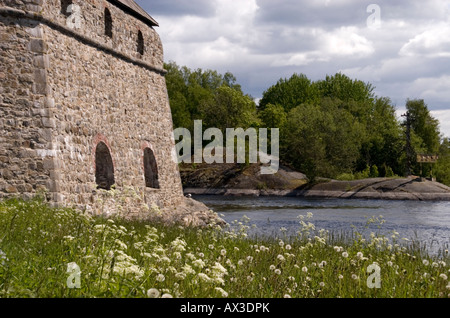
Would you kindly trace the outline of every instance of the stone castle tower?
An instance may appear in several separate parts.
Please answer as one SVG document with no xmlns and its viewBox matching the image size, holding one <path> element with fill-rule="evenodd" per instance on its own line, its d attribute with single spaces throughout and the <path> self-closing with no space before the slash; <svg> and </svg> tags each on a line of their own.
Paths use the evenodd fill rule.
<svg viewBox="0 0 450 318">
<path fill-rule="evenodd" d="M 143 212 L 143 208 L 179 206 L 184 199 L 178 167 L 172 157 L 174 146 L 172 120 L 164 75 L 162 43 L 155 29 L 157 22 L 132 0 L 0 0 L 0 197 L 19 196 L 27 198 L 41 192 L 45 193 L 49 202 L 85 208 L 106 214 L 120 212 L 130 214 Z"/>
</svg>

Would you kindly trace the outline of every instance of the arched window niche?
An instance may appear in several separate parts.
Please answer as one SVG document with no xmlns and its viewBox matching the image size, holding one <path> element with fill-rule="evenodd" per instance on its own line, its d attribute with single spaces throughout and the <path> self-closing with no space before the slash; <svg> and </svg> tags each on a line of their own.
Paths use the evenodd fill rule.
<svg viewBox="0 0 450 318">
<path fill-rule="evenodd" d="M 109 9 L 107 8 L 105 8 L 104 12 L 105 34 L 107 37 L 112 38 L 113 36 L 113 22 L 111 13 Z"/>
<path fill-rule="evenodd" d="M 61 0 L 61 13 L 66 16 L 68 16 L 71 14 L 69 13 L 68 12 L 68 7 L 73 4 L 73 1 L 71 0 Z"/>
<path fill-rule="evenodd" d="M 158 176 L 158 170 L 156 160 L 154 153 L 151 149 L 147 147 L 144 150 L 143 158 L 144 168 L 145 183 L 147 188 L 159 189 L 160 188 Z"/>
<path fill-rule="evenodd" d="M 139 29 L 138 33 L 137 46 L 137 51 L 141 56 L 144 55 L 144 38 L 142 33 Z"/>
<path fill-rule="evenodd" d="M 97 189 L 111 190 L 111 186 L 115 185 L 114 171 L 114 167 L 113 162 L 110 151 L 107 145 L 103 142 L 98 142 L 95 153 L 95 176 L 97 187 Z"/>
</svg>

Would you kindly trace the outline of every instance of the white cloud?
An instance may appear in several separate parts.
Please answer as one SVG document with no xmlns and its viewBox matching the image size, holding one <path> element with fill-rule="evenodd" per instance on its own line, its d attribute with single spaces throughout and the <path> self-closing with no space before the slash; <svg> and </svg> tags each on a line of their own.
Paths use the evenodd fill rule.
<svg viewBox="0 0 450 318">
<path fill-rule="evenodd" d="M 450 110 L 440 110 L 436 111 L 432 111 L 430 112 L 433 117 L 439 120 L 440 126 L 440 132 L 446 137 L 450 137 Z"/>
<path fill-rule="evenodd" d="M 402 56 L 435 57 L 450 57 L 450 22 L 440 22 L 433 25 L 427 30 L 417 35 L 406 43 L 400 50 L 399 55 Z"/>
<path fill-rule="evenodd" d="M 381 9 L 381 28 L 376 30 L 368 28 L 366 22 L 370 14 L 366 10 L 368 4 L 355 0 L 314 0 L 208 0 L 191 0 L 187 2 L 180 0 L 157 0 L 153 2 L 137 0 L 161 24 L 157 30 L 163 41 L 166 60 L 174 60 L 180 65 L 185 65 L 191 68 L 210 68 L 222 72 L 231 71 L 245 91 L 257 98 L 280 78 L 291 76 L 294 72 L 303 73 L 311 79 L 320 79 L 340 71 L 354 78 L 373 83 L 376 88 L 376 94 L 389 97 L 397 104 L 403 104 L 407 98 L 424 98 L 431 109 L 450 109 L 450 5 L 449 0 L 400 0 L 396 1 L 380 0 L 375 1 Z"/>
<path fill-rule="evenodd" d="M 368 40 L 364 37 L 358 34 L 358 29 L 355 27 L 342 27 L 332 32 L 325 34 L 322 41 L 321 49 L 324 50 L 326 55 L 337 56 L 359 57 L 364 56 L 371 55 L 374 51 L 373 44 Z"/>
</svg>

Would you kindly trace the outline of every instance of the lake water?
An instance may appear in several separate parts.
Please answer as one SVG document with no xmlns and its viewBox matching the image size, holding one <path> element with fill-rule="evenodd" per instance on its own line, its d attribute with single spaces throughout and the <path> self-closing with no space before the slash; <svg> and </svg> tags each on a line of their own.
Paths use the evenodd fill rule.
<svg viewBox="0 0 450 318">
<path fill-rule="evenodd" d="M 401 238 L 406 238 L 424 244 L 430 252 L 435 253 L 441 248 L 448 249 L 450 244 L 450 202 L 444 201 L 430 202 L 416 201 L 341 199 L 317 199 L 286 197 L 244 197 L 195 195 L 193 198 L 204 203 L 219 214 L 228 224 L 236 220 L 241 220 L 244 215 L 250 218 L 250 224 L 255 224 L 257 228 L 252 230 L 253 234 L 262 235 L 282 236 L 281 228 L 285 228 L 288 233 L 295 234 L 299 227 L 298 215 L 306 215 L 310 211 L 314 217 L 308 221 L 314 224 L 316 229 L 324 229 L 334 233 L 345 232 L 351 232 L 352 228 L 362 233 L 376 232 L 390 237 L 393 230 L 397 231 Z M 368 218 L 381 215 L 385 221 L 379 228 L 373 224 L 367 229 L 365 228 Z"/>
</svg>

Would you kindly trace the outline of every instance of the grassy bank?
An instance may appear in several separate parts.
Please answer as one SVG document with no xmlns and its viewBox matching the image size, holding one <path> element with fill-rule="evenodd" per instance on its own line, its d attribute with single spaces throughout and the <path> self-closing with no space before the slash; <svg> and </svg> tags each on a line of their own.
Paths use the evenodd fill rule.
<svg viewBox="0 0 450 318">
<path fill-rule="evenodd" d="M 28 202 L 13 200 L 0 203 L 0 297 L 184 297 L 188 298 L 207 297 L 255 298 L 314 297 L 450 297 L 450 261 L 447 250 L 439 256 L 430 257 L 418 246 L 404 245 L 395 233 L 389 238 L 373 235 L 367 239 L 354 235 L 335 235 L 316 229 L 312 223 L 311 214 L 300 216 L 298 236 L 285 238 L 281 230 L 279 238 L 267 239 L 246 237 L 250 222 L 244 219 L 224 229 L 217 228 L 199 229 L 166 226 L 159 224 L 92 217 L 70 209 L 53 209 L 37 200 Z M 382 219 L 374 218 L 368 221 L 368 226 L 380 226 Z M 379 279 L 374 275 L 379 271 Z"/>
</svg>

